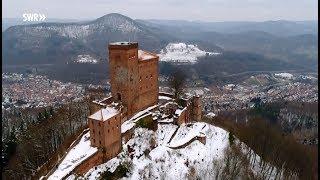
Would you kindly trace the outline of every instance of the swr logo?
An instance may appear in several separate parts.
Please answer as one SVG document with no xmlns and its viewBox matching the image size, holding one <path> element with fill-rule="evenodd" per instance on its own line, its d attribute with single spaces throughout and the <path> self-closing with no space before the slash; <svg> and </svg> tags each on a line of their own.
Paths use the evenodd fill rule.
<svg viewBox="0 0 320 180">
<path fill-rule="evenodd" d="M 36 13 L 25 13 L 21 16 L 23 16 L 23 21 L 44 21 L 46 18 L 46 16 L 42 14 Z"/>
</svg>

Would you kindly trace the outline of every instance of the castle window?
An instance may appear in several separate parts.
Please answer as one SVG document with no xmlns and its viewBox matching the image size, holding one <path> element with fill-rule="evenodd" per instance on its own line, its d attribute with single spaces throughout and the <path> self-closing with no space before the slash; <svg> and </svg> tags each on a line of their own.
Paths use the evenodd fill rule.
<svg viewBox="0 0 320 180">
<path fill-rule="evenodd" d="M 119 128 L 118 124 L 117 126 L 117 130 Z"/>
<path fill-rule="evenodd" d="M 93 139 L 94 144 L 95 143 L 95 139 Z"/>
<path fill-rule="evenodd" d="M 100 136 L 100 131 L 98 133 Z"/>
<path fill-rule="evenodd" d="M 120 102 L 121 100 L 121 94 L 119 93 L 117 93 L 117 98 Z"/>
<path fill-rule="evenodd" d="M 99 141 L 100 146 L 101 145 L 101 141 Z"/>
<path fill-rule="evenodd" d="M 108 125 L 110 125 L 110 121 L 108 121 Z"/>
<path fill-rule="evenodd" d="M 109 134 L 109 130 L 108 128 L 108 132 Z"/>
</svg>

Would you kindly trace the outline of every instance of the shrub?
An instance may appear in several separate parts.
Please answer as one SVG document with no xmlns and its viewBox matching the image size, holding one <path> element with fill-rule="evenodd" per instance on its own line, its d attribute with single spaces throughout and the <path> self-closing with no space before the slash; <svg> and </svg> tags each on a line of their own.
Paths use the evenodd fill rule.
<svg viewBox="0 0 320 180">
<path fill-rule="evenodd" d="M 129 162 L 124 162 L 120 164 L 112 174 L 109 170 L 108 172 L 108 170 L 102 173 L 101 175 L 101 179 L 106 180 L 114 180 L 119 179 L 123 177 L 127 177 L 127 173 L 128 173 L 131 167 L 131 163 Z"/>
<path fill-rule="evenodd" d="M 148 116 L 147 116 L 143 118 L 141 118 L 138 122 L 137 120 L 136 125 L 137 127 L 146 128 L 152 130 L 154 130 L 156 125 L 156 124 L 153 120 L 151 115 L 150 115 Z"/>
</svg>

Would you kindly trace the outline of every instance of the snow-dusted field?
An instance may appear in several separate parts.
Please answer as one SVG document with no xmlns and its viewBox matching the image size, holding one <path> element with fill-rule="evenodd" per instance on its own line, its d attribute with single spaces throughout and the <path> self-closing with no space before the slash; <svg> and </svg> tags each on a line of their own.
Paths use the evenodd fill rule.
<svg viewBox="0 0 320 180">
<path fill-rule="evenodd" d="M 213 52 L 207 52 L 198 48 L 197 45 L 181 43 L 169 43 L 165 48 L 161 50 L 159 55 L 160 61 L 165 61 L 179 63 L 195 63 L 198 59 L 200 57 L 208 55 L 216 55 L 221 53 Z"/>
</svg>

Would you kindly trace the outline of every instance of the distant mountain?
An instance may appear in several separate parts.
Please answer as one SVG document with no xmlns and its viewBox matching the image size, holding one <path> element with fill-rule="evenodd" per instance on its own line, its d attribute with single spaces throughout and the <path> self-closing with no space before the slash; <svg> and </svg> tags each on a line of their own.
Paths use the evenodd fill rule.
<svg viewBox="0 0 320 180">
<path fill-rule="evenodd" d="M 23 18 L 2 18 L 2 32 L 9 28 L 9 27 L 19 25 L 36 24 L 40 22 L 33 22 L 27 21 L 23 21 Z M 45 22 L 65 22 L 63 23 L 70 22 L 80 22 L 80 20 L 72 19 L 64 19 L 50 18 L 46 17 Z"/>
<path fill-rule="evenodd" d="M 318 66 L 318 34 L 315 21 L 304 21 L 300 22 L 284 21 L 249 22 L 217 22 L 153 20 L 134 20 L 121 14 L 111 13 L 94 20 L 82 22 L 46 23 L 22 25 L 18 25 L 10 27 L 2 33 L 3 37 L 2 44 L 3 71 L 15 69 L 26 71 L 25 65 L 32 66 L 38 65 L 37 71 L 49 74 L 54 78 L 59 77 L 70 80 L 80 79 L 89 80 L 95 79 L 98 83 L 101 77 L 106 78 L 108 62 L 107 43 L 115 41 L 139 41 L 139 48 L 159 53 L 172 43 L 181 43 L 194 45 L 203 52 L 218 52 L 223 54 L 219 58 L 219 68 L 213 68 L 217 72 L 229 72 L 241 70 L 254 70 L 255 66 L 263 70 L 274 70 L 281 66 L 283 70 L 290 69 L 303 69 L 316 71 Z M 89 57 L 94 60 L 94 64 L 79 64 L 79 57 Z M 206 57 L 206 64 L 197 68 L 197 72 L 202 72 L 200 68 L 210 68 L 210 64 L 214 66 L 210 61 L 216 58 Z M 237 56 L 245 57 L 241 64 L 241 69 L 229 62 L 235 61 Z M 177 53 L 182 56 L 188 56 L 193 53 L 187 47 L 186 52 Z M 235 52 L 232 56 L 232 60 L 225 63 L 225 59 L 231 59 L 223 52 Z M 169 54 L 172 61 L 172 55 L 177 55 L 175 47 L 175 52 Z M 177 60 L 190 59 L 190 57 L 182 57 Z M 257 54 L 260 56 L 253 56 L 249 54 Z M 169 55 L 165 51 L 163 55 Z M 193 50 L 198 50 L 192 47 Z M 207 71 L 202 71 L 211 74 Z"/>
<path fill-rule="evenodd" d="M 160 27 L 178 31 L 191 31 L 196 30 L 202 32 L 207 32 L 232 33 L 239 33 L 251 31 L 262 31 L 278 36 L 289 36 L 305 34 L 318 34 L 318 21 L 287 21 L 283 20 L 275 21 L 251 22 L 242 21 L 236 22 L 210 22 L 196 21 L 174 20 L 158 20 L 152 19 L 150 20 L 136 20 L 139 22 L 143 23 L 157 27 Z"/>
<path fill-rule="evenodd" d="M 99 18 L 95 20 L 83 23 L 45 23 L 26 25 L 19 25 L 8 28 L 3 34 L 3 64 L 21 64 L 50 63 L 64 63 L 68 61 L 72 61 L 76 56 L 83 54 L 95 55 L 101 58 L 107 58 L 106 50 L 108 42 L 115 41 L 138 41 L 141 48 L 153 51 L 159 51 L 161 47 L 166 45 L 165 36 L 170 36 L 163 33 L 158 33 L 160 30 L 146 26 L 120 14 L 112 13 Z"/>
<path fill-rule="evenodd" d="M 304 66 L 308 68 L 313 67 L 311 68 L 317 69 L 318 63 L 318 35 L 308 34 L 299 35 L 284 37 L 279 37 L 265 32 L 257 31 L 250 31 L 246 32 L 232 34 L 223 34 L 212 32 L 194 34 L 193 37 L 195 39 L 202 40 L 206 40 L 218 45 L 226 50 L 230 51 L 249 52 L 253 53 L 262 54 L 270 58 L 275 58 L 284 61 Z"/>
<path fill-rule="evenodd" d="M 310 69 L 311 66 L 315 71 L 318 66 L 318 21 L 276 21 L 254 22 L 211 22 L 191 21 L 169 20 L 136 20 L 146 25 L 161 29 L 169 33 L 179 39 L 180 42 L 184 42 L 189 41 L 193 42 L 197 41 L 209 45 L 215 45 L 227 51 L 231 51 L 246 52 L 260 54 L 283 61 Z"/>
</svg>

